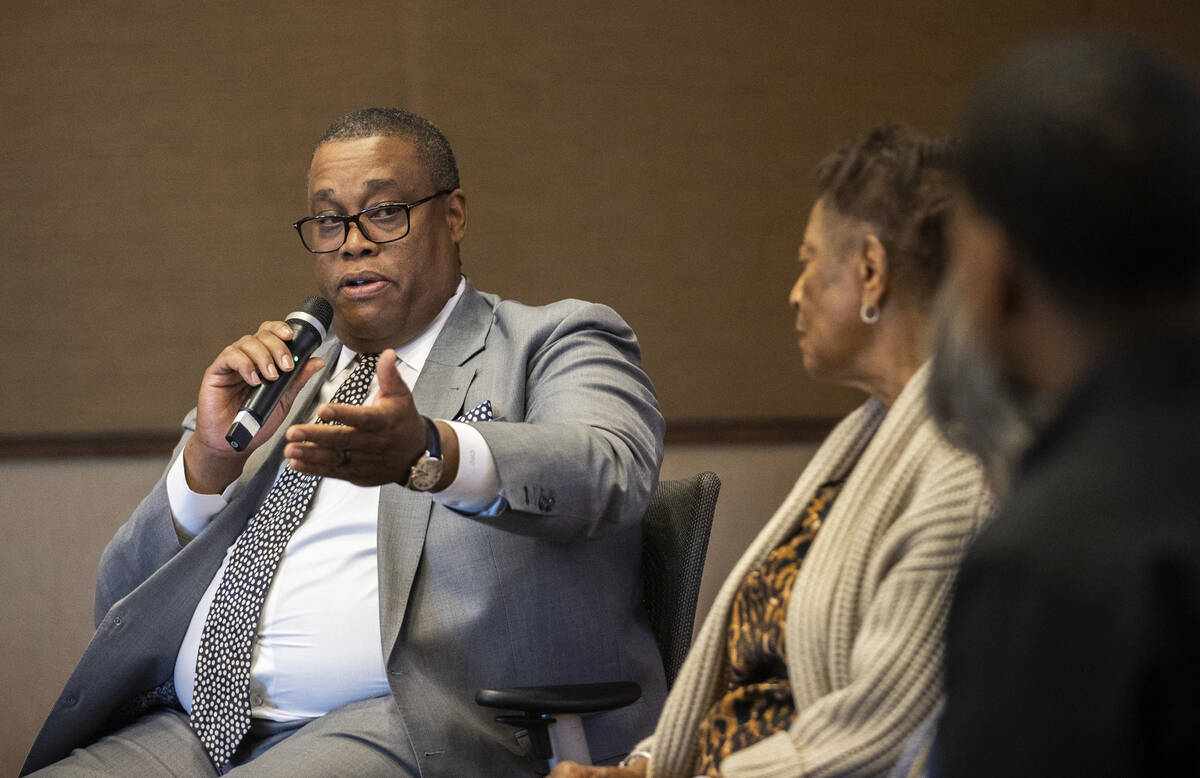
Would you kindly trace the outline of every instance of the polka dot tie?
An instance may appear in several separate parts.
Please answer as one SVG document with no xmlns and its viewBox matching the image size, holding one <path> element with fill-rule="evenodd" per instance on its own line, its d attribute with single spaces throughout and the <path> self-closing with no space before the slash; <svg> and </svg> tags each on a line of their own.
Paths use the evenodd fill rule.
<svg viewBox="0 0 1200 778">
<path fill-rule="evenodd" d="M 288 542 L 304 518 L 320 478 L 285 467 L 266 498 L 236 542 L 206 619 L 197 654 L 191 723 L 219 772 L 227 771 L 233 753 L 249 729 L 251 717 L 249 686 L 252 650 L 265 597 Z M 360 405 L 367 396 L 379 354 L 361 354 L 356 368 L 336 392 L 331 402 Z"/>
</svg>

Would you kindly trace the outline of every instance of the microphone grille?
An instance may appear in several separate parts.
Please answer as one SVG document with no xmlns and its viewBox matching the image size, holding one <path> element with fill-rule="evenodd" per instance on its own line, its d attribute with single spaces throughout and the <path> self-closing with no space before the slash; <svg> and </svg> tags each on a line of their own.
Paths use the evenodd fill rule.
<svg viewBox="0 0 1200 778">
<path fill-rule="evenodd" d="M 318 296 L 312 296 L 305 299 L 299 309 L 312 316 L 321 322 L 327 331 L 333 319 L 333 308 L 329 301 L 322 297 Z"/>
</svg>

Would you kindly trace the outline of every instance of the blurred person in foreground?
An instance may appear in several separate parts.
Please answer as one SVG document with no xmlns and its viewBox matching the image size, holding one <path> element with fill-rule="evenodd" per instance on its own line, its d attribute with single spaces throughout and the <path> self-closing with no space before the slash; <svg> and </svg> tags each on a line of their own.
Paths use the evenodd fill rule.
<svg viewBox="0 0 1200 778">
<path fill-rule="evenodd" d="M 1200 447 L 1200 276 L 1196 238 L 1200 228 L 1200 92 L 1191 77 L 1158 56 L 1112 39 L 1077 38 L 1038 44 L 1012 55 L 977 87 L 962 120 L 962 178 L 966 194 L 953 219 L 953 281 L 978 344 L 1027 408 L 1047 417 L 1014 473 L 1003 508 L 966 557 L 947 632 L 947 703 L 934 750 L 931 774 L 947 776 L 1160 775 L 1195 771 L 1194 739 L 1200 725 L 1200 493 L 1196 486 Z"/>
<path fill-rule="evenodd" d="M 950 147 L 904 128 L 890 127 L 873 132 L 829 156 L 816 170 L 817 196 L 799 253 L 800 275 L 790 294 L 805 368 L 814 377 L 867 391 L 871 398 L 836 427 L 722 587 L 681 672 L 654 733 L 618 768 L 589 768 L 563 763 L 553 776 L 792 776 L 884 774 L 896 761 L 907 737 L 936 705 L 942 693 L 942 631 L 960 558 L 990 511 L 991 501 L 978 460 L 952 447 L 936 430 L 924 396 L 929 370 L 925 345 L 929 307 L 944 267 L 943 221 L 949 207 Z"/>
</svg>

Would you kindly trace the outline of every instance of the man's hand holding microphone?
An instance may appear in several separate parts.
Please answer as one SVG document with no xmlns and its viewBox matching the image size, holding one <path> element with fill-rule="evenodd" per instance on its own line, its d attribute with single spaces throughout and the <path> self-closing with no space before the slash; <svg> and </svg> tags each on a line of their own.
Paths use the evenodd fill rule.
<svg viewBox="0 0 1200 778">
<path fill-rule="evenodd" d="M 218 494 L 239 477 L 249 454 L 276 432 L 303 386 L 326 366 L 323 359 L 309 357 L 327 334 L 332 318 L 332 308 L 324 298 L 310 297 L 284 321 L 264 321 L 254 333 L 242 337 L 221 351 L 204 373 L 198 398 L 196 428 L 183 453 L 188 487 L 199 493 Z M 285 455 L 293 469 L 320 476 L 338 478 L 362 486 L 407 482 L 410 468 L 426 449 L 427 424 L 417 411 L 408 387 L 398 373 L 396 353 L 388 348 L 380 356 L 377 367 L 378 393 L 371 405 L 362 406 L 328 403 L 318 408 L 318 416 L 328 424 L 294 424 L 286 433 Z M 457 436 L 446 422 L 435 422 L 441 440 L 443 472 L 434 492 L 453 482 L 458 460 Z"/>
</svg>

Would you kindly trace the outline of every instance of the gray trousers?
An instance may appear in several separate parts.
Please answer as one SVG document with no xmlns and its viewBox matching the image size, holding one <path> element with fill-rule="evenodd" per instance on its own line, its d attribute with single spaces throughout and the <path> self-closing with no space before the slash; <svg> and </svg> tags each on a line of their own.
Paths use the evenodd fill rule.
<svg viewBox="0 0 1200 778">
<path fill-rule="evenodd" d="M 403 723 L 391 694 L 342 706 L 317 719 L 306 722 L 284 723 L 255 719 L 247 737 L 235 755 L 231 775 L 289 778 L 324 778 L 335 775 L 372 776 L 417 776 L 418 772 Z M 218 775 L 183 711 L 172 709 L 151 712 L 122 729 L 72 753 L 64 759 L 31 775 L 41 778 L 76 778 L 102 776 L 177 776 L 184 778 Z"/>
</svg>

